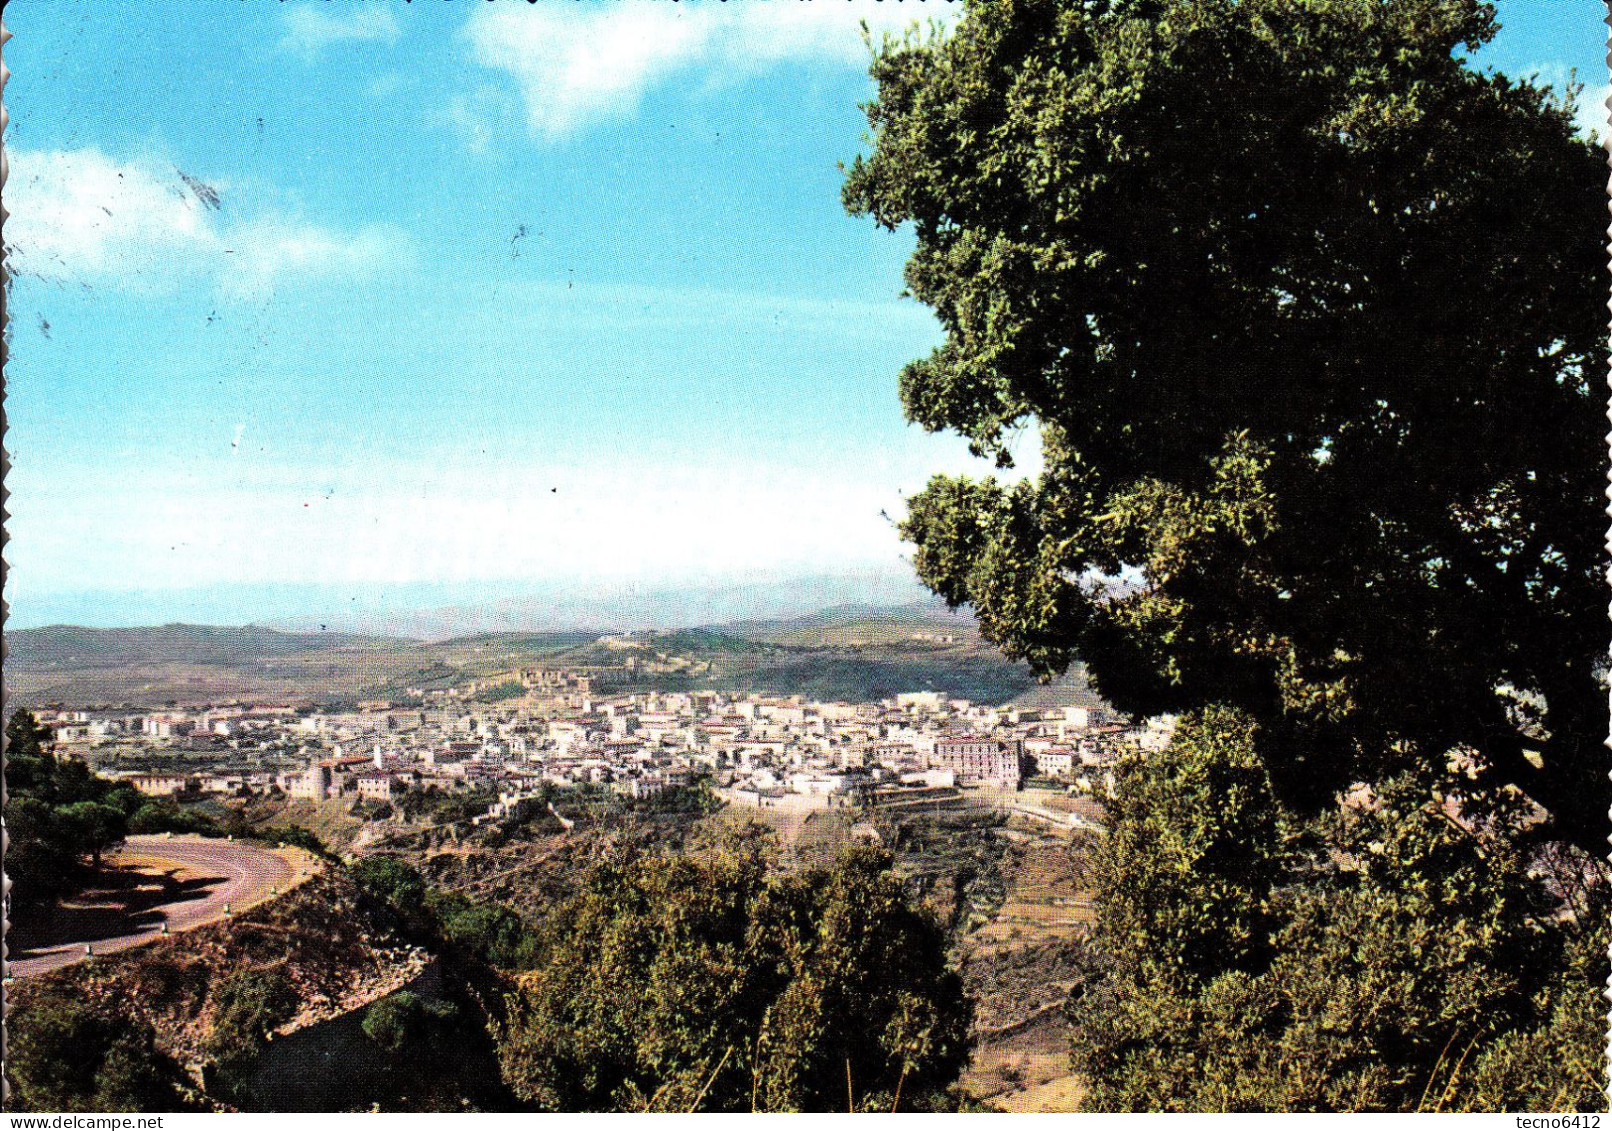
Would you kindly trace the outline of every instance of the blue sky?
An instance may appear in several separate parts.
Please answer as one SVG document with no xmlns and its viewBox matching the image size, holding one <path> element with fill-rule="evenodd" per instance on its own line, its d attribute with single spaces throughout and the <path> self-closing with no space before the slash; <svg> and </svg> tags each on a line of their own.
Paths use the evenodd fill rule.
<svg viewBox="0 0 1612 1131">
<path fill-rule="evenodd" d="M 895 374 L 940 339 L 926 310 L 898 296 L 909 240 L 842 213 L 837 164 L 858 152 L 870 88 L 857 20 L 888 28 L 957 12 L 939 0 L 755 0 L 596 4 L 275 2 L 139 4 L 21 0 L 8 6 L 8 240 L 14 272 L 8 406 L 11 625 L 320 615 L 319 601 L 441 587 L 459 600 L 588 587 L 713 584 L 841 573 L 899 584 L 907 569 L 889 515 L 935 471 L 981 470 L 954 437 L 928 436 L 901 421 Z M 1588 0 L 1511 0 L 1487 62 L 1561 83 L 1574 66 L 1594 89 L 1603 85 L 1604 29 Z"/>
</svg>

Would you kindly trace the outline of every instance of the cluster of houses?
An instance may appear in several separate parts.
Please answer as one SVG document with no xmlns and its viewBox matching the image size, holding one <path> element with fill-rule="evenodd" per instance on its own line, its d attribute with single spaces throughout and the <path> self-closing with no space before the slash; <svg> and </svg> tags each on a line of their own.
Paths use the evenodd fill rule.
<svg viewBox="0 0 1612 1131">
<path fill-rule="evenodd" d="M 1159 728 L 1131 727 L 1098 706 L 1070 705 L 1041 711 L 985 706 L 931 691 L 903 694 L 875 703 L 816 702 L 797 696 L 739 695 L 715 691 L 595 695 L 585 674 L 540 670 L 505 673 L 413 705 L 367 702 L 348 712 L 320 712 L 274 705 L 212 707 L 204 710 L 137 713 L 70 711 L 43 714 L 62 744 L 135 741 L 156 750 L 209 751 L 207 772 L 139 772 L 125 775 L 135 788 L 153 795 L 281 793 L 293 798 L 386 803 L 413 789 L 495 790 L 500 798 L 488 818 L 520 814 L 545 786 L 593 785 L 636 799 L 697 781 L 760 802 L 790 794 L 827 799 L 873 789 L 977 786 L 1013 790 L 1032 777 L 1098 793 L 1111 781 L 1110 764 L 1127 745 L 1159 742 Z M 232 755 L 268 745 L 285 752 L 283 769 L 251 768 Z"/>
</svg>

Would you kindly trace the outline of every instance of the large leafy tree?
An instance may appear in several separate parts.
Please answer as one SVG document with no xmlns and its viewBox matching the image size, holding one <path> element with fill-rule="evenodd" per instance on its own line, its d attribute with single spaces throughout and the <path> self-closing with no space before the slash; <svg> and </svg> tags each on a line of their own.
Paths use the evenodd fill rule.
<svg viewBox="0 0 1612 1131">
<path fill-rule="evenodd" d="M 65 822 L 72 831 L 73 839 L 80 849 L 90 854 L 93 867 L 98 870 L 101 866 L 103 851 L 122 841 L 127 832 L 127 817 L 124 811 L 114 806 L 98 801 L 84 800 L 65 805 L 57 811 L 59 819 Z"/>
<path fill-rule="evenodd" d="M 907 415 L 930 430 L 954 429 L 1004 466 L 1020 429 L 1038 429 L 1044 470 L 1023 482 L 938 477 L 910 503 L 904 526 L 922 580 L 953 604 L 971 604 L 990 640 L 1048 674 L 1079 656 L 1111 702 L 1144 714 L 1234 703 L 1264 723 L 1275 788 L 1285 801 L 1316 806 L 1341 787 L 1470 750 L 1491 786 L 1516 785 L 1548 812 L 1554 833 L 1601 855 L 1606 831 L 1603 435 L 1605 161 L 1572 127 L 1572 107 L 1533 85 L 1476 68 L 1468 56 L 1495 34 L 1493 11 L 1476 0 L 973 0 L 952 34 L 885 42 L 873 63 L 872 154 L 851 167 L 843 194 L 850 210 L 917 233 L 906 284 L 944 325 L 945 343 L 901 375 Z"/>
</svg>

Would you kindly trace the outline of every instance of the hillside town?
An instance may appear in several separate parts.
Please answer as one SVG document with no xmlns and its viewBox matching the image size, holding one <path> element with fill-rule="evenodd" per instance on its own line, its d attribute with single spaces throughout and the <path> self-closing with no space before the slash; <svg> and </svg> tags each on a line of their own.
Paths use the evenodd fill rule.
<svg viewBox="0 0 1612 1131">
<path fill-rule="evenodd" d="M 387 807 L 412 791 L 498 793 L 477 824 L 518 817 L 553 787 L 592 786 L 636 800 L 699 783 L 734 805 L 918 804 L 958 797 L 962 791 L 1015 791 L 1031 780 L 1075 793 L 1102 794 L 1112 783 L 1111 763 L 1126 749 L 1163 743 L 1168 720 L 1132 727 L 1102 707 L 1074 705 L 1038 710 L 985 706 L 932 691 L 909 692 L 872 703 L 816 702 L 802 696 L 734 695 L 711 691 L 596 695 L 589 675 L 562 669 L 517 670 L 455 688 L 421 691 L 409 705 L 373 700 L 339 713 L 281 704 L 244 704 L 164 711 L 58 709 L 41 713 L 64 753 L 78 754 L 147 795 L 168 797 L 276 795 L 318 801 L 341 799 Z"/>
</svg>

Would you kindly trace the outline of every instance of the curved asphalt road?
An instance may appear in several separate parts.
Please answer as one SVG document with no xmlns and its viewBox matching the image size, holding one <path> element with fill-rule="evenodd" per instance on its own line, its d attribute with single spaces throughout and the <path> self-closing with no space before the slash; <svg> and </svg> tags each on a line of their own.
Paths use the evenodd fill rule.
<svg viewBox="0 0 1612 1131">
<path fill-rule="evenodd" d="M 192 888 L 186 896 L 141 909 L 149 924 L 129 933 L 60 943 L 27 951 L 6 963 L 6 974 L 20 978 L 54 969 L 85 959 L 85 942 L 92 944 L 96 956 L 125 949 L 160 937 L 163 924 L 172 932 L 200 926 L 224 917 L 226 903 L 234 913 L 288 888 L 297 877 L 297 870 L 286 858 L 259 846 L 216 839 L 154 836 L 130 836 L 108 863 L 150 872 L 169 872 Z"/>
</svg>

